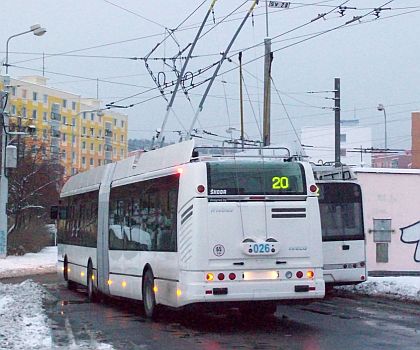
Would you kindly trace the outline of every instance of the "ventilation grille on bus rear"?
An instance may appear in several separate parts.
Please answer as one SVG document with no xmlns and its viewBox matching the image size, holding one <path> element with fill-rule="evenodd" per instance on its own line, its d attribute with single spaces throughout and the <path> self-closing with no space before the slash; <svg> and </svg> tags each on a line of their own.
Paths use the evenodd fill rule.
<svg viewBox="0 0 420 350">
<path fill-rule="evenodd" d="M 190 219 L 193 213 L 193 205 L 192 205 L 184 211 L 181 215 L 181 228 L 179 232 L 179 251 L 180 259 L 182 263 L 187 263 L 192 257 L 192 222 Z"/>
<path fill-rule="evenodd" d="M 272 218 L 305 218 L 306 216 L 306 208 L 272 208 L 271 210 L 272 214 Z"/>
<path fill-rule="evenodd" d="M 181 215 L 181 225 L 183 225 L 188 219 L 192 217 L 193 213 L 193 205 L 192 205 L 184 211 Z"/>
</svg>

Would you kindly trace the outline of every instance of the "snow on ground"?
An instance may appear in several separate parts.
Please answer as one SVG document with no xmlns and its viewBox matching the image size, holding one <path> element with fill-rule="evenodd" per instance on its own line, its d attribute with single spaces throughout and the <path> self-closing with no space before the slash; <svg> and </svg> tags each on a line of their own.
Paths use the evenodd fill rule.
<svg viewBox="0 0 420 350">
<path fill-rule="evenodd" d="M 26 281 L 19 284 L 0 284 L 0 349 L 47 349 L 51 348 L 51 340 L 50 329 L 48 325 L 47 318 L 42 308 L 42 298 L 44 291 L 41 286 L 31 281 Z"/>
<path fill-rule="evenodd" d="M 28 253 L 22 256 L 9 256 L 5 259 L 0 259 L 0 279 L 6 277 L 13 277 L 46 273 L 56 271 L 57 257 L 57 247 L 46 247 L 38 253 Z"/>
<path fill-rule="evenodd" d="M 366 282 L 353 286 L 335 287 L 356 293 L 375 296 L 390 297 L 400 299 L 416 301 L 420 302 L 420 277 L 411 277 L 404 276 L 400 277 L 369 277 Z"/>
<path fill-rule="evenodd" d="M 70 345 L 64 347 L 53 345 L 51 330 L 48 318 L 43 308 L 43 299 L 52 297 L 42 286 L 30 280 L 25 281 L 19 284 L 7 284 L 1 283 L 1 278 L 56 272 L 57 247 L 47 247 L 37 254 L 29 253 L 22 256 L 9 256 L 5 259 L 0 259 L 0 350 L 44 349 L 71 350 L 112 350 L 113 346 L 98 342 L 94 339 L 84 342 L 76 342 L 69 329 L 69 335 Z"/>
</svg>

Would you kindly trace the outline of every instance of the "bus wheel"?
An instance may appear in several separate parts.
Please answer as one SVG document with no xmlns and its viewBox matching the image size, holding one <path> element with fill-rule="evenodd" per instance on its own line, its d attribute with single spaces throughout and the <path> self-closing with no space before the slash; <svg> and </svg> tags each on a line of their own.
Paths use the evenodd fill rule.
<svg viewBox="0 0 420 350">
<path fill-rule="evenodd" d="M 142 289 L 143 299 L 144 311 L 147 318 L 152 319 L 156 316 L 157 312 L 157 308 L 154 289 L 154 278 L 153 274 L 150 269 L 147 269 L 143 276 L 143 280 Z"/>
<path fill-rule="evenodd" d="M 97 301 L 97 292 L 95 284 L 94 279 L 93 269 L 91 261 L 89 261 L 87 271 L 87 289 L 88 299 L 90 302 L 94 302 Z"/>
<path fill-rule="evenodd" d="M 70 280 L 69 279 L 68 272 L 69 270 L 67 256 L 66 256 L 64 260 L 64 268 L 63 275 L 64 279 L 67 283 L 67 288 L 70 290 L 75 290 L 77 286 L 76 283 Z"/>
</svg>

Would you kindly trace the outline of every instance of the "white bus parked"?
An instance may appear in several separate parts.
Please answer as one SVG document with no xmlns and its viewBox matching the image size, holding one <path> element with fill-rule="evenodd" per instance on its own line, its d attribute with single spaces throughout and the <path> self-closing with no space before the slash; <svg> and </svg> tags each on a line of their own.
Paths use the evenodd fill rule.
<svg viewBox="0 0 420 350">
<path fill-rule="evenodd" d="M 324 266 L 324 278 L 327 286 L 354 284 L 362 283 L 367 279 L 366 262 L 366 250 L 361 187 L 357 182 L 351 169 L 347 166 L 336 167 L 332 166 L 318 166 L 314 165 L 313 170 L 319 190 L 319 202 L 323 242 Z"/>
<path fill-rule="evenodd" d="M 310 163 L 260 157 L 241 157 L 236 155 L 200 158 L 192 140 L 144 153 L 116 163 L 106 165 L 71 177 L 62 189 L 58 230 L 58 260 L 59 272 L 70 285 L 76 283 L 87 286 L 89 299 L 94 299 L 97 293 L 142 300 L 146 316 L 152 317 L 160 306 L 179 307 L 200 303 L 223 305 L 235 305 L 254 314 L 275 311 L 276 301 L 320 299 L 325 293 L 323 274 L 321 228 L 316 186 Z"/>
</svg>

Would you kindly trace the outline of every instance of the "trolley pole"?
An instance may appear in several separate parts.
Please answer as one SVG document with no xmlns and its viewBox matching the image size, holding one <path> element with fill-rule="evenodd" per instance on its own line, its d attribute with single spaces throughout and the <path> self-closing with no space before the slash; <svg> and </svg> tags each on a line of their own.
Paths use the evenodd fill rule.
<svg viewBox="0 0 420 350">
<path fill-rule="evenodd" d="M 240 118 L 241 132 L 240 130 L 241 135 L 242 151 L 244 148 L 244 115 L 243 96 L 243 81 L 242 62 L 242 52 L 239 52 L 239 62 L 240 82 Z"/>
<path fill-rule="evenodd" d="M 340 88 L 340 78 L 335 78 L 335 85 L 334 89 L 335 95 L 334 99 L 335 103 L 334 112 L 335 110 L 335 166 L 339 168 L 341 161 L 341 140 L 340 136 L 341 132 L 340 127 L 341 111 Z"/>
</svg>

